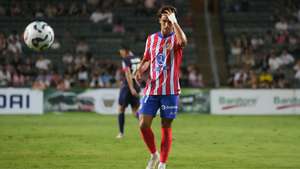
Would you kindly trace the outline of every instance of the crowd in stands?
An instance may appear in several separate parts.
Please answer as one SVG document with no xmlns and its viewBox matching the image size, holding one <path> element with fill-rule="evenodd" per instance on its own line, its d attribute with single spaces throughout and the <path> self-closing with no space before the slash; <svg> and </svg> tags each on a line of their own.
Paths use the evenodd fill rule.
<svg viewBox="0 0 300 169">
<path fill-rule="evenodd" d="M 0 87 L 31 87 L 42 90 L 50 87 L 62 90 L 67 90 L 73 87 L 88 87 L 92 88 L 111 87 L 118 87 L 123 76 L 121 69 L 121 59 L 112 61 L 109 57 L 105 59 L 97 57 L 98 53 L 93 53 L 90 48 L 84 37 L 80 39 L 73 38 L 70 32 L 66 31 L 64 35 L 60 37 L 56 37 L 56 39 L 50 50 L 56 50 L 62 47 L 68 40 L 72 41 L 73 47 L 62 55 L 60 58 L 63 67 L 58 67 L 49 56 L 42 53 L 36 53 L 33 55 L 28 55 L 24 52 L 25 46 L 22 39 L 22 32 L 13 31 L 9 32 L 0 31 Z M 35 0 L 31 1 L 21 0 L 14 0 L 0 2 L 0 16 L 11 17 L 40 18 L 76 17 L 79 16 L 88 18 L 93 23 L 101 23 L 113 25 L 112 32 L 124 33 L 126 31 L 122 19 L 114 17 L 113 11 L 119 6 L 135 6 L 134 15 L 153 16 L 158 8 L 165 3 L 182 3 L 182 0 L 171 1 L 163 0 L 120 0 L 122 1 L 107 0 L 57 1 L 41 1 Z M 182 68 L 183 86 L 203 87 L 202 77 L 198 70 L 196 65 Z"/>
<path fill-rule="evenodd" d="M 228 84 L 236 88 L 282 88 L 299 87 L 300 77 L 300 54 L 299 50 L 300 34 L 300 7 L 297 1 L 292 0 L 282 1 L 277 0 L 269 4 L 274 4 L 274 10 L 272 18 L 273 23 L 273 28 L 259 34 L 248 33 L 246 32 L 235 36 L 230 39 L 229 56 L 231 61 L 229 64 L 230 72 L 230 76 L 228 80 Z M 241 4 L 245 4 L 244 0 L 234 2 L 239 4 L 233 4 L 231 9 L 235 9 L 234 12 L 247 12 L 247 10 L 240 10 Z M 237 10 L 235 6 L 239 6 L 238 10 Z"/>
<path fill-rule="evenodd" d="M 89 50 L 89 46 L 83 41 L 79 41 L 77 45 L 74 53 L 66 53 L 60 58 L 64 66 L 59 68 L 52 63 L 51 59 L 40 54 L 33 56 L 26 56 L 22 51 L 23 46 L 20 35 L 13 33 L 7 36 L 0 32 L 0 86 L 3 87 L 7 86 L 16 87 L 32 87 L 40 89 L 44 89 L 48 87 L 52 87 L 62 89 L 68 89 L 71 87 L 117 87 L 121 77 L 120 72 L 120 63 L 109 59 L 103 60 L 95 59 Z"/>
<path fill-rule="evenodd" d="M 0 33 L 0 86 L 3 87 L 32 87 L 38 89 L 44 89 L 51 87 L 63 90 L 67 90 L 73 87 L 88 87 L 92 88 L 111 87 L 118 87 L 121 81 L 124 77 L 121 70 L 121 60 L 100 59 L 96 59 L 90 51 L 87 43 L 83 40 L 78 41 L 75 49 L 75 53 L 67 52 L 60 58 L 64 66 L 59 68 L 52 63 L 51 59 L 39 54 L 35 56 L 26 56 L 22 51 L 22 47 L 24 47 L 21 41 L 21 37 L 17 34 L 13 33 L 6 37 L 3 33 Z M 202 87 L 204 86 L 201 75 L 198 70 L 196 65 L 190 65 L 181 69 L 182 83 L 183 86 L 198 87 Z"/>
</svg>

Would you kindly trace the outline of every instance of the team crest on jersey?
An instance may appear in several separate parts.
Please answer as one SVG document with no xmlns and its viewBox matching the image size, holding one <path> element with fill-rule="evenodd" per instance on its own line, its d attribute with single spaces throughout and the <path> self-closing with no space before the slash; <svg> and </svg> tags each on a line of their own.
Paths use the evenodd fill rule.
<svg viewBox="0 0 300 169">
<path fill-rule="evenodd" d="M 156 60 L 157 65 L 156 69 L 157 71 L 166 70 L 167 66 L 166 65 L 166 56 L 164 54 L 160 53 L 158 55 L 157 53 Z"/>
<path fill-rule="evenodd" d="M 161 53 L 159 53 L 156 57 L 157 64 L 160 66 L 161 66 L 165 65 L 166 59 L 165 55 Z"/>
</svg>

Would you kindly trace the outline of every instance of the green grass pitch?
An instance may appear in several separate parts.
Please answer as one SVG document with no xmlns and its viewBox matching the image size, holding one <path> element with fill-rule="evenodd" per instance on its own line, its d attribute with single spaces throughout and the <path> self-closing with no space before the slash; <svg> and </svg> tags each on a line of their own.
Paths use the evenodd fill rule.
<svg viewBox="0 0 300 169">
<path fill-rule="evenodd" d="M 60 115 L 51 113 L 41 116 L 0 116 L 0 169 L 144 169 L 149 156 L 145 146 L 140 138 L 137 120 L 130 116 L 126 116 L 126 135 L 124 139 L 120 140 L 115 139 L 117 132 L 116 116 L 106 116 L 89 113 L 64 113 Z M 174 139 L 167 169 L 300 169 L 300 116 L 219 116 L 180 114 L 174 123 L 173 130 Z M 156 145 L 160 146 L 160 137 L 159 118 L 156 118 L 153 126 L 157 139 Z"/>
</svg>

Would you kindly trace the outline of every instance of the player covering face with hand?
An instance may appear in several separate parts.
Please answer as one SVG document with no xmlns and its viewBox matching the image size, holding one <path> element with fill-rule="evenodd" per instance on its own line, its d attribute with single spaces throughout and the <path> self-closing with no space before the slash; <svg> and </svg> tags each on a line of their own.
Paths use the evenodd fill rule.
<svg viewBox="0 0 300 169">
<path fill-rule="evenodd" d="M 178 109 L 178 103 L 180 91 L 179 80 L 179 72 L 182 56 L 183 47 L 187 44 L 187 39 L 185 34 L 178 23 L 175 15 L 176 9 L 171 6 L 163 6 L 158 12 L 158 17 L 160 25 L 160 31 L 151 35 L 147 39 L 143 59 L 139 68 L 137 69 L 135 77 L 137 81 L 140 81 L 143 74 L 149 69 L 149 75 L 144 92 L 144 96 L 141 103 L 141 107 L 139 111 L 140 117 L 140 129 L 142 137 L 151 154 L 150 160 L 148 162 L 146 169 L 154 169 L 158 165 L 158 169 L 165 169 L 172 142 L 172 122 L 176 117 Z M 161 124 L 161 133 L 162 137 L 160 149 L 160 153 L 157 151 L 155 143 L 155 138 L 151 128 L 152 121 L 158 110 L 160 110 Z"/>
</svg>

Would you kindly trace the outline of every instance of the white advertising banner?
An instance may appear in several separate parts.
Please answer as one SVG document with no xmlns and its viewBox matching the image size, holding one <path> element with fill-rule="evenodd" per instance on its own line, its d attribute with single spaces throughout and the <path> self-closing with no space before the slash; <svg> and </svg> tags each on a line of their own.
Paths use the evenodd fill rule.
<svg viewBox="0 0 300 169">
<path fill-rule="evenodd" d="M 300 114 L 300 90 L 285 90 L 275 89 L 265 90 L 261 89 L 255 90 L 247 89 L 249 90 L 239 89 L 217 89 L 215 90 L 211 90 L 211 101 L 210 105 L 212 114 L 222 114 L 227 115 L 225 114 L 231 115 L 235 114 L 240 115 L 264 115 L 273 114 L 277 115 L 288 114 Z"/>
<path fill-rule="evenodd" d="M 29 89 L 20 88 L 1 88 L 0 91 L 0 114 L 42 114 L 43 112 L 43 92 L 41 91 Z"/>
<path fill-rule="evenodd" d="M 78 99 L 82 100 L 86 99 L 90 99 L 93 100 L 94 104 L 94 110 L 96 113 L 103 114 L 117 114 L 118 112 L 118 101 L 119 93 L 120 89 L 95 89 L 97 90 L 92 90 L 82 93 L 77 96 Z M 130 113 L 131 109 L 129 107 L 131 106 L 128 106 L 127 110 L 126 108 L 126 113 Z"/>
</svg>

